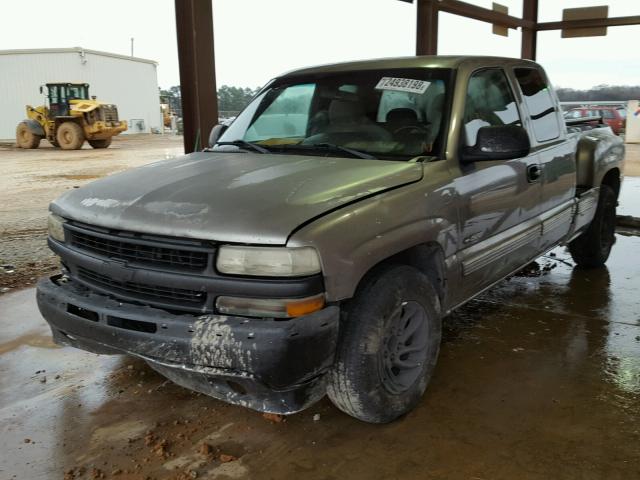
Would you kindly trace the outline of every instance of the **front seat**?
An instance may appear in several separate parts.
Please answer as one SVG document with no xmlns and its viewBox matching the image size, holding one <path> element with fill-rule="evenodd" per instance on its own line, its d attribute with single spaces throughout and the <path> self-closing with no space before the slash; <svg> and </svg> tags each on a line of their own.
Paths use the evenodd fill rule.
<svg viewBox="0 0 640 480">
<path fill-rule="evenodd" d="M 391 136 L 384 128 L 377 125 L 366 116 L 364 106 L 357 100 L 333 99 L 328 107 L 328 122 L 323 131 L 309 137 L 302 144 L 327 143 L 343 145 L 376 141 L 387 141 L 391 140 Z"/>
</svg>

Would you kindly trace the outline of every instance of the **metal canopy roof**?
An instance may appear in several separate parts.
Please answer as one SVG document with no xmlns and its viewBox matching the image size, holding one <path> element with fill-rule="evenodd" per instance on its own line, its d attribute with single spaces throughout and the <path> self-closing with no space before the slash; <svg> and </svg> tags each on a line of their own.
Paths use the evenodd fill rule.
<svg viewBox="0 0 640 480">
<path fill-rule="evenodd" d="M 218 121 L 218 111 L 216 87 L 212 8 L 212 0 L 175 0 L 179 60 L 182 97 L 185 152 L 200 150 L 206 146 L 209 131 Z M 517 17 L 457 0 L 416 0 L 417 7 L 416 55 L 436 55 L 438 40 L 438 15 L 440 11 L 508 28 L 518 28 L 522 29 L 521 58 L 535 60 L 537 47 L 537 31 L 564 30 L 632 25 L 640 25 L 640 15 L 610 18 L 592 18 L 577 20 L 565 20 L 553 22 L 538 22 L 538 0 L 523 0 L 523 13 L 522 18 Z M 413 4 L 414 0 L 399 0 Z"/>
</svg>

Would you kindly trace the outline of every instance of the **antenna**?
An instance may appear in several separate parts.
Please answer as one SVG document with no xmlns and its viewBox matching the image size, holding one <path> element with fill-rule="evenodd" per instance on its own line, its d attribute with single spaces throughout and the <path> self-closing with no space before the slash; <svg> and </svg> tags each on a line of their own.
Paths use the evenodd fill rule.
<svg viewBox="0 0 640 480">
<path fill-rule="evenodd" d="M 131 57 L 135 56 L 134 55 L 134 37 L 131 37 L 130 42 L 131 40 Z"/>
</svg>

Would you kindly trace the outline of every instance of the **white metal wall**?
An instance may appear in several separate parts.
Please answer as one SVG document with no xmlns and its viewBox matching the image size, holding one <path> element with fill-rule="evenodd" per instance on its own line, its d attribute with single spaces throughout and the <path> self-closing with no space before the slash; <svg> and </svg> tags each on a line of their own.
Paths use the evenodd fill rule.
<svg viewBox="0 0 640 480">
<path fill-rule="evenodd" d="M 37 106 L 44 103 L 44 98 L 39 92 L 39 86 L 49 82 L 85 82 L 90 84 L 90 94 L 96 96 L 100 100 L 116 104 L 118 108 L 120 119 L 129 121 L 140 119 L 144 121 L 144 132 L 150 132 L 152 128 L 161 129 L 161 119 L 156 64 L 151 61 L 79 49 L 51 49 L 31 52 L 10 51 L 0 52 L 0 139 L 11 139 L 15 137 L 15 129 L 18 122 L 25 118 L 25 105 Z M 136 133 L 134 127 L 125 133 Z"/>
</svg>

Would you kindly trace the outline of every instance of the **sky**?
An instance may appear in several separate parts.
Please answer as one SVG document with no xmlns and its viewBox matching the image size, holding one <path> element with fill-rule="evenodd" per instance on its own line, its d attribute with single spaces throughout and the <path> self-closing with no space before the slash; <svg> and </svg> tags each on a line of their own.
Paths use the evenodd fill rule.
<svg viewBox="0 0 640 480">
<path fill-rule="evenodd" d="M 279 74 L 299 67 L 360 59 L 414 55 L 416 6 L 396 0 L 213 0 L 217 84 L 257 88 Z M 0 31 L 0 50 L 75 46 L 130 55 L 130 37 L 134 38 L 134 55 L 158 61 L 158 83 L 164 88 L 179 84 L 179 77 L 173 0 L 111 0 L 107 3 L 83 0 L 23 0 L 16 2 L 5 0 L 2 11 L 2 27 Z M 560 32 L 540 32 L 538 44 L 538 61 L 545 67 L 552 82 L 557 86 L 583 89 L 602 84 L 640 85 L 640 26 L 610 27 L 607 37 L 560 39 Z M 491 25 L 447 14 L 440 14 L 439 54 L 459 54 L 520 56 L 520 31 L 510 30 L 508 38 L 492 35 Z M 609 4 L 609 16 L 640 15 L 640 0 L 540 0 L 540 21 L 553 21 L 561 19 L 563 8 Z M 510 15 L 521 16 L 523 0 L 497 0 L 508 7 Z M 492 2 L 487 0 L 466 0 L 470 3 L 490 8 Z"/>
</svg>

